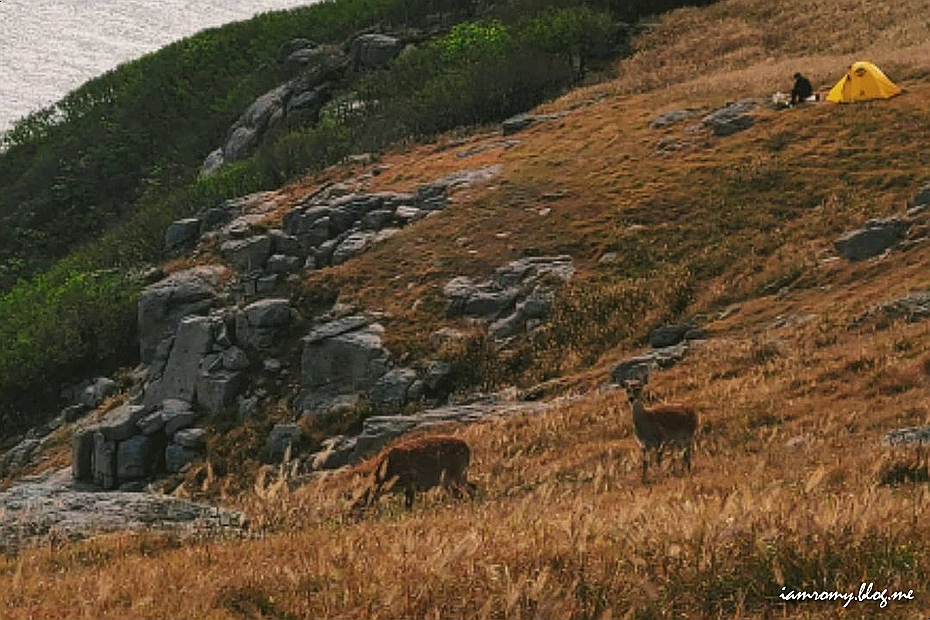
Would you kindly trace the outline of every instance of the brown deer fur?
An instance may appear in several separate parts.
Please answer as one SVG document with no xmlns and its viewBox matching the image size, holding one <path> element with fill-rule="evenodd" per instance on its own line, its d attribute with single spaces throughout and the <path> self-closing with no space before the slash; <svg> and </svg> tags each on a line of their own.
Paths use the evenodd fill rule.
<svg viewBox="0 0 930 620">
<path fill-rule="evenodd" d="M 632 380 L 624 383 L 631 407 L 635 433 L 642 448 L 642 479 L 645 484 L 650 450 L 656 454 L 657 463 L 661 464 L 662 450 L 667 447 L 676 447 L 683 450 L 683 462 L 690 472 L 694 438 L 699 422 L 698 413 L 689 405 L 673 404 L 661 405 L 647 408 L 643 406 L 642 397 L 643 382 Z"/>
<path fill-rule="evenodd" d="M 403 492 L 405 496 L 405 507 L 412 508 L 416 491 L 425 491 L 437 486 L 442 486 L 456 498 L 461 497 L 462 489 L 473 499 L 476 487 L 467 480 L 467 470 L 470 460 L 470 449 L 463 440 L 448 436 L 428 436 L 410 440 L 393 446 L 371 461 L 356 470 L 363 473 L 372 472 L 371 482 L 352 506 L 360 514 L 387 492 Z"/>
</svg>

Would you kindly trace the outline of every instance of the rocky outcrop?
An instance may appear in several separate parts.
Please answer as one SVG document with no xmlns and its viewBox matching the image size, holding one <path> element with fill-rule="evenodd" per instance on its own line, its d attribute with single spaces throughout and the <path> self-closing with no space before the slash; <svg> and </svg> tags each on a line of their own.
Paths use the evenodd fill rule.
<svg viewBox="0 0 930 620">
<path fill-rule="evenodd" d="M 501 125 L 501 134 L 505 136 L 511 135 L 520 132 L 534 124 L 541 122 L 559 119 L 565 116 L 565 113 L 542 114 L 537 114 L 521 113 L 504 120 Z"/>
<path fill-rule="evenodd" d="M 193 315 L 205 315 L 216 302 L 217 289 L 225 269 L 219 266 L 210 265 L 177 272 L 143 290 L 138 306 L 138 322 L 140 345 L 140 358 L 143 363 L 153 362 L 158 345 L 167 337 L 172 335 L 183 318 Z"/>
<path fill-rule="evenodd" d="M 303 339 L 304 348 L 302 353 L 300 410 L 313 412 L 322 410 L 335 398 L 350 395 L 366 394 L 389 371 L 390 355 L 383 345 L 381 337 L 384 331 L 381 325 L 357 316 L 339 320 L 319 327 Z"/>
<path fill-rule="evenodd" d="M 96 423 L 76 429 L 72 436 L 72 472 L 75 482 L 93 484 L 106 490 L 131 487 L 138 490 L 134 484 L 167 472 L 176 472 L 189 462 L 202 456 L 206 430 L 189 428 L 196 418 L 189 402 L 169 398 L 149 414 L 144 406 L 125 404 L 114 409 Z"/>
<path fill-rule="evenodd" d="M 317 47 L 307 41 L 302 47 L 296 45 L 283 61 L 289 69 L 301 71 L 296 77 L 258 97 L 230 129 L 223 145 L 209 154 L 201 168 L 201 176 L 209 176 L 225 165 L 251 156 L 261 143 L 267 134 L 279 126 L 290 116 L 298 112 L 305 116 L 315 117 L 330 99 L 336 83 L 348 67 L 350 59 L 337 48 L 330 46 Z M 289 50 L 281 48 L 279 55 Z"/>
<path fill-rule="evenodd" d="M 689 323 L 663 325 L 653 330 L 649 336 L 649 344 L 654 348 L 664 348 L 676 345 L 686 340 L 694 340 L 704 338 L 704 332 L 693 324 Z"/>
<path fill-rule="evenodd" d="M 885 434 L 882 440 L 883 445 L 887 447 L 907 446 L 922 447 L 923 445 L 930 444 L 930 426 L 921 426 L 917 427 L 912 427 L 896 429 Z"/>
<path fill-rule="evenodd" d="M 412 431 L 439 425 L 473 423 L 493 417 L 523 414 L 536 414 L 561 406 L 580 397 L 564 398 L 545 403 L 517 402 L 513 400 L 514 392 L 506 391 L 499 393 L 486 395 L 472 403 L 451 405 L 429 409 L 414 414 L 373 416 L 365 419 L 361 434 L 352 437 L 338 436 L 324 442 L 323 449 L 307 458 L 307 468 L 317 470 L 338 468 L 358 461 L 376 452 L 394 439 Z"/>
<path fill-rule="evenodd" d="M 851 231 L 838 238 L 834 243 L 835 248 L 841 257 L 854 261 L 864 260 L 878 255 L 895 245 L 903 239 L 907 231 L 908 223 L 906 219 L 895 217 L 882 219 L 874 219 L 867 221 L 865 226 L 861 229 Z"/>
<path fill-rule="evenodd" d="M 655 129 L 667 127 L 697 114 L 699 110 L 693 109 L 677 109 L 662 114 L 653 119 L 648 126 Z"/>
<path fill-rule="evenodd" d="M 920 188 L 914 198 L 910 201 L 909 205 L 913 208 L 914 207 L 925 206 L 930 205 L 930 181 L 928 181 Z"/>
<path fill-rule="evenodd" d="M 882 303 L 870 309 L 854 319 L 851 323 L 852 327 L 857 327 L 875 319 L 881 319 L 890 320 L 903 319 L 908 322 L 913 322 L 930 319 L 930 290 L 914 292 L 899 298 Z"/>
<path fill-rule="evenodd" d="M 490 322 L 489 331 L 493 337 L 500 340 L 508 338 L 527 329 L 548 317 L 557 286 L 571 279 L 575 271 L 571 256 L 531 257 L 511 262 L 497 269 L 488 281 L 476 282 L 467 276 L 459 276 L 448 282 L 444 288 L 444 293 L 448 301 L 446 312 L 449 317 L 464 316 L 480 318 Z"/>
<path fill-rule="evenodd" d="M 51 534 L 60 540 L 73 540 L 100 533 L 122 530 L 163 529 L 182 535 L 242 527 L 245 523 L 245 517 L 240 513 L 161 495 L 138 493 L 89 491 L 82 485 L 73 483 L 70 470 L 66 468 L 21 481 L 0 494 L 0 549 L 11 551 L 21 546 L 47 540 Z"/>
<path fill-rule="evenodd" d="M 349 45 L 352 60 L 356 69 L 365 68 L 384 68 L 403 50 L 404 45 L 402 41 L 394 37 L 382 34 L 363 34 L 353 39 Z"/>
<path fill-rule="evenodd" d="M 751 127 L 754 123 L 754 118 L 749 114 L 756 106 L 756 101 L 749 99 L 744 99 L 727 105 L 712 112 L 704 117 L 701 122 L 704 126 L 709 128 L 714 136 L 728 136 Z"/>
<path fill-rule="evenodd" d="M 676 345 L 655 349 L 643 354 L 627 358 L 615 365 L 611 373 L 612 382 L 620 384 L 629 379 L 641 378 L 643 371 L 647 372 L 657 368 L 667 368 L 673 366 L 683 359 L 689 350 L 689 346 L 686 341 Z"/>
</svg>

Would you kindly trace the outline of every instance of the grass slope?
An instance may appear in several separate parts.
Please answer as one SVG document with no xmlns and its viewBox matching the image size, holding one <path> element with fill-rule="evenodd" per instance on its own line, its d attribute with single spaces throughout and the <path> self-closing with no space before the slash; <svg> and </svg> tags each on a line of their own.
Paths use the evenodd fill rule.
<svg viewBox="0 0 930 620">
<path fill-rule="evenodd" d="M 612 362 L 660 319 L 705 312 L 711 338 L 680 365 L 654 376 L 647 391 L 652 399 L 689 401 L 700 410 L 703 424 L 694 473 L 683 478 L 665 469 L 643 488 L 628 409 L 622 394 L 591 391 L 547 414 L 490 422 L 454 431 L 474 446 L 473 477 L 482 491 L 474 503 L 453 504 L 435 495 L 407 514 L 395 500 L 361 523 L 347 521 L 341 492 L 354 482 L 338 474 L 292 490 L 272 473 L 257 480 L 254 491 L 226 500 L 247 509 L 260 536 L 246 540 L 179 541 L 171 536 L 117 535 L 0 558 L 0 616 L 7 617 L 551 617 L 872 617 L 923 618 L 930 610 L 930 528 L 923 516 L 930 505 L 926 484 L 884 484 L 890 473 L 908 471 L 909 458 L 880 449 L 880 437 L 890 428 L 930 422 L 930 322 L 871 321 L 854 328 L 851 321 L 878 302 L 930 287 L 930 255 L 925 244 L 858 265 L 830 260 L 832 238 L 869 218 L 898 212 L 930 171 L 930 84 L 926 80 L 927 3 L 780 3 L 766 0 L 675 11 L 639 43 L 640 53 L 616 67 L 616 78 L 572 93 L 544 107 L 548 111 L 572 110 L 565 118 L 527 130 L 516 147 L 456 160 L 456 151 L 497 138 L 477 134 L 463 147 L 451 140 L 385 155 L 379 188 L 403 188 L 456 169 L 502 162 L 505 172 L 489 186 L 458 195 L 454 207 L 416 224 L 359 259 L 307 279 L 305 289 L 338 288 L 342 297 L 392 314 L 387 333 L 398 351 L 425 349 L 421 335 L 447 323 L 438 308 L 439 287 L 455 274 L 483 275 L 527 249 L 574 254 L 581 270 L 560 303 L 553 340 L 532 350 L 536 364 L 507 367 L 512 378 L 529 381 L 559 372 L 572 374 L 580 387 L 604 382 Z M 787 88 L 794 70 L 807 71 L 821 87 L 830 86 L 850 60 L 866 56 L 887 70 L 907 92 L 897 99 L 852 106 L 819 105 L 762 114 L 752 129 L 722 140 L 688 130 L 691 120 L 657 131 L 647 121 L 670 108 L 707 106 Z M 854 591 L 864 581 L 891 590 L 914 590 L 915 601 L 889 603 L 784 603 L 781 589 Z M 631 294 L 649 301 L 643 312 L 619 303 Z M 597 261 L 605 251 L 619 251 L 622 260 L 606 267 Z M 714 319 L 731 302 L 741 307 L 727 319 Z M 202 487 L 211 492 L 221 484 L 201 474 Z"/>
</svg>

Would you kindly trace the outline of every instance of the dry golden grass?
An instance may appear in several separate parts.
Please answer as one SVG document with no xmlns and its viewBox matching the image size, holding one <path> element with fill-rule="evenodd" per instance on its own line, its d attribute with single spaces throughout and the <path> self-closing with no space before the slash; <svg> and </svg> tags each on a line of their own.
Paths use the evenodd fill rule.
<svg viewBox="0 0 930 620">
<path fill-rule="evenodd" d="M 833 237 L 871 217 L 899 212 L 930 170 L 930 101 L 927 3 L 851 2 L 778 2 L 762 0 L 675 11 L 637 43 L 638 55 L 617 65 L 615 79 L 572 92 L 543 108 L 569 115 L 518 134 L 520 144 L 458 160 L 457 151 L 500 139 L 483 133 L 462 144 L 453 138 L 385 155 L 369 188 L 404 190 L 455 170 L 501 162 L 505 173 L 484 186 L 461 191 L 447 210 L 413 225 L 364 256 L 307 278 L 305 295 L 338 289 L 341 299 L 388 313 L 387 334 L 394 352 L 427 351 L 429 331 L 448 323 L 442 312 L 441 285 L 457 274 L 483 276 L 526 251 L 573 254 L 580 272 L 562 307 L 603 310 L 607 326 L 629 332 L 613 339 L 593 326 L 535 353 L 534 361 L 570 375 L 561 386 L 583 397 L 545 414 L 493 421 L 454 431 L 474 449 L 470 476 L 481 488 L 475 502 L 454 502 L 434 492 L 407 514 L 395 498 L 358 523 L 347 517 L 345 494 L 358 482 L 338 472 L 292 489 L 282 472 L 264 470 L 251 491 L 234 500 L 252 519 L 254 539 L 183 542 L 166 535 L 125 534 L 0 558 L 0 617 L 182 618 L 465 617 L 750 617 L 926 618 L 930 610 L 930 527 L 926 461 L 880 447 L 881 436 L 891 428 L 930 423 L 930 322 L 867 321 L 854 328 L 852 321 L 879 302 L 930 287 L 930 252 L 926 244 L 855 265 L 829 259 Z M 648 488 L 641 485 L 629 410 L 622 393 L 589 389 L 606 381 L 610 365 L 659 320 L 704 313 L 711 338 L 677 367 L 653 375 L 646 396 L 695 404 L 703 419 L 693 474 L 683 478 L 664 468 Z M 876 61 L 908 91 L 901 98 L 855 106 L 814 105 L 781 112 L 762 110 L 753 129 L 721 140 L 690 129 L 694 118 L 658 131 L 647 124 L 663 110 L 719 106 L 728 100 L 786 90 L 798 69 L 828 87 L 850 61 L 863 57 Z M 863 581 L 891 590 L 915 590 L 915 601 L 890 603 L 784 603 L 780 589 L 857 591 Z M 628 293 L 642 295 L 652 306 L 629 318 L 609 304 Z M 320 182 L 351 173 L 337 169 L 288 189 L 295 197 Z M 620 253 L 616 265 L 597 263 L 607 250 Z M 713 318 L 732 302 L 741 306 L 723 320 Z"/>
</svg>

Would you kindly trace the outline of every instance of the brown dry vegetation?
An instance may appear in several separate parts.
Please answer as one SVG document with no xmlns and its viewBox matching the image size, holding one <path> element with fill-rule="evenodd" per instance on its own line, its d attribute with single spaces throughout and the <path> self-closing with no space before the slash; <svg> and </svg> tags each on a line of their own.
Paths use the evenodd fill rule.
<svg viewBox="0 0 930 620">
<path fill-rule="evenodd" d="M 638 43 L 639 53 L 617 65 L 614 79 L 572 92 L 544 108 L 570 114 L 518 134 L 519 145 L 457 160 L 456 151 L 500 138 L 477 134 L 462 145 L 452 138 L 385 155 L 372 189 L 403 189 L 462 168 L 501 162 L 505 173 L 485 187 L 462 191 L 446 211 L 421 221 L 362 257 L 307 279 L 306 291 L 339 290 L 341 299 L 388 313 L 391 345 L 397 351 L 425 351 L 424 336 L 444 323 L 439 289 L 449 278 L 462 273 L 481 277 L 527 250 L 571 253 L 581 271 L 561 299 L 551 338 L 530 348 L 524 364 L 504 368 L 509 380 L 529 382 L 560 374 L 576 376 L 575 386 L 604 382 L 611 362 L 660 320 L 717 311 L 738 301 L 740 310 L 707 326 L 712 337 L 677 367 L 653 375 L 647 394 L 695 404 L 703 422 L 691 477 L 658 471 L 652 486 L 641 486 L 629 409 L 621 393 L 594 391 L 546 414 L 490 422 L 454 431 L 473 447 L 469 477 L 481 488 L 475 502 L 453 502 L 435 493 L 408 515 L 395 499 L 359 523 L 348 520 L 344 492 L 357 482 L 339 473 L 291 489 L 285 477 L 268 477 L 234 501 L 251 516 L 255 538 L 183 542 L 164 535 L 119 535 L 0 558 L 0 617 L 184 618 L 461 617 L 880 617 L 925 618 L 930 612 L 930 498 L 925 464 L 880 448 L 880 437 L 890 428 L 930 423 L 930 322 L 850 322 L 876 303 L 930 287 L 930 253 L 926 244 L 858 265 L 828 260 L 832 238 L 869 218 L 899 212 L 930 171 L 929 3 L 765 1 L 675 11 Z M 689 129 L 692 119 L 658 131 L 647 126 L 659 112 L 682 107 L 702 107 L 790 88 L 790 75 L 799 69 L 823 87 L 833 84 L 850 60 L 873 59 L 907 91 L 896 99 L 853 106 L 815 105 L 782 112 L 763 111 L 752 129 L 722 140 Z M 870 580 L 880 589 L 915 591 L 915 601 L 890 603 L 785 603 L 777 598 L 782 589 L 854 591 Z M 622 256 L 614 265 L 597 263 L 607 250 Z M 665 137 L 677 150 L 658 148 Z"/>
</svg>

